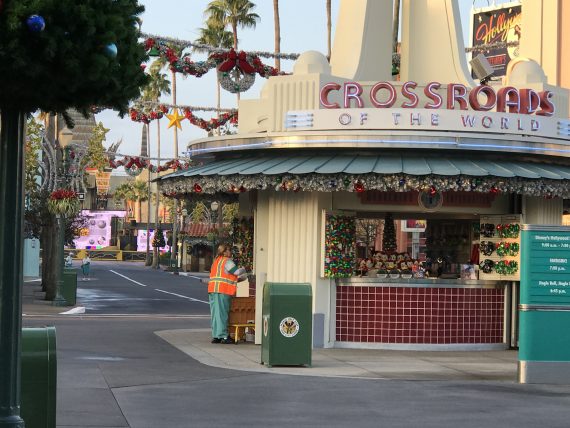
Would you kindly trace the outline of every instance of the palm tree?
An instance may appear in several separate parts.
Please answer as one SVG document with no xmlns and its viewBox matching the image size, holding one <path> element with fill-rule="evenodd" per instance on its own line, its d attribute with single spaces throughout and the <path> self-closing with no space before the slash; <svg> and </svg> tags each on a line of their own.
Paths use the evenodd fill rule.
<svg viewBox="0 0 570 428">
<path fill-rule="evenodd" d="M 207 45 L 216 48 L 223 48 L 228 49 L 232 46 L 233 40 L 233 36 L 231 32 L 225 29 L 225 27 L 209 19 L 207 19 L 205 28 L 200 28 L 199 31 L 200 35 L 196 42 L 203 45 Z M 219 79 L 217 76 L 217 109 L 220 110 L 220 86 Z M 194 50 L 198 52 L 204 52 L 205 49 L 194 47 Z"/>
<path fill-rule="evenodd" d="M 399 18 L 400 4 L 400 0 L 394 0 L 393 23 L 393 32 L 392 36 L 393 46 L 393 53 L 397 53 L 398 36 L 399 28 Z"/>
<path fill-rule="evenodd" d="M 151 66 L 149 72 L 150 79 L 148 84 L 143 91 L 143 100 L 158 102 L 162 93 L 170 94 L 170 83 L 167 78 L 166 74 L 161 73 L 162 64 L 154 62 Z M 157 119 L 157 166 L 160 167 L 160 119 Z M 155 207 L 155 230 L 158 230 L 159 226 L 159 204 L 157 203 Z M 152 266 L 158 269 L 158 249 L 154 247 L 154 254 Z M 157 181 L 156 186 L 156 193 L 159 194 L 159 185 Z"/>
<path fill-rule="evenodd" d="M 326 0 L 326 4 L 327 26 L 327 57 L 330 63 L 331 53 L 331 34 L 332 30 L 331 15 L 331 0 Z"/>
<path fill-rule="evenodd" d="M 148 184 L 142 181 L 128 181 L 120 185 L 115 189 L 114 198 L 117 200 L 125 200 L 125 206 L 128 210 L 128 202 L 136 202 L 137 206 L 135 212 L 135 218 L 137 222 L 141 221 L 141 204 L 148 199 Z"/>
<path fill-rule="evenodd" d="M 125 182 L 118 186 L 115 190 L 112 198 L 116 201 L 123 200 L 124 204 L 125 211 L 128 212 L 129 204 L 132 200 L 133 194 L 131 184 L 131 182 Z"/>
<path fill-rule="evenodd" d="M 251 11 L 256 7 L 254 3 L 248 0 L 213 0 L 208 5 L 204 14 L 209 19 L 225 27 L 230 26 L 233 36 L 233 46 L 236 51 L 238 47 L 238 34 L 237 32 L 238 26 L 244 28 L 255 28 L 260 18 L 257 14 Z"/>
<path fill-rule="evenodd" d="M 273 0 L 274 20 L 274 44 L 275 48 L 274 50 L 276 54 L 280 54 L 280 27 L 279 4 L 279 0 Z M 280 58 L 276 56 L 275 61 L 275 68 L 280 72 Z"/>
</svg>

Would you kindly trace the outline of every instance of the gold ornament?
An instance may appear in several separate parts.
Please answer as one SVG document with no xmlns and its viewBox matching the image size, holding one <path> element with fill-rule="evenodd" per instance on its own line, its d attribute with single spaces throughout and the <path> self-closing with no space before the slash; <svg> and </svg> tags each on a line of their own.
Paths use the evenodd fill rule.
<svg viewBox="0 0 570 428">
<path fill-rule="evenodd" d="M 181 116 L 178 109 L 174 108 L 172 114 L 166 114 L 166 116 L 169 120 L 168 128 L 172 128 L 170 127 L 175 126 L 179 129 L 182 129 L 180 122 L 185 119 L 185 116 Z"/>
</svg>

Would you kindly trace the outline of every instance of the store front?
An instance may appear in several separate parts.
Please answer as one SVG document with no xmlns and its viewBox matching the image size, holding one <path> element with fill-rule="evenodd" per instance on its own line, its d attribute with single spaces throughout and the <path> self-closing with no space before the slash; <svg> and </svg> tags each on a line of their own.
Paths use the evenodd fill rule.
<svg viewBox="0 0 570 428">
<path fill-rule="evenodd" d="M 254 217 L 253 272 L 256 277 L 256 323 L 261 323 L 261 293 L 264 282 L 310 283 L 313 297 L 313 346 L 335 347 L 419 349 L 503 349 L 517 344 L 517 308 L 520 265 L 520 229 L 522 224 L 561 224 L 564 199 L 570 198 L 570 169 L 568 91 L 547 84 L 539 64 L 522 58 L 511 63 L 503 86 L 478 85 L 456 68 L 445 67 L 447 54 L 459 64 L 466 62 L 455 49 L 437 51 L 442 64 L 437 81 L 421 63 L 435 47 L 425 45 L 425 53 L 409 56 L 402 54 L 403 81 L 390 81 L 380 60 L 376 80 L 347 76 L 315 51 L 299 56 L 292 75 L 270 78 L 259 99 L 240 102 L 239 134 L 195 140 L 189 147 L 189 154 L 203 165 L 162 177 L 161 188 L 165 194 L 191 198 L 213 198 L 220 192 L 238 197 L 241 217 Z M 362 30 L 388 33 L 374 40 L 390 40 L 387 29 L 391 13 L 374 17 L 376 25 Z M 430 21 L 429 30 L 449 39 L 449 22 L 442 11 L 440 27 Z M 356 230 L 364 219 L 376 224 L 373 237 L 365 237 Z M 408 2 L 403 16 L 422 2 Z M 369 7 L 381 9 L 392 3 L 381 1 Z M 431 2 L 429 7 L 443 7 L 443 2 Z M 260 329 L 256 329 L 256 344 L 261 342 Z M 360 65 L 372 64 L 362 56 Z M 348 10 L 339 19 L 348 19 Z"/>
</svg>

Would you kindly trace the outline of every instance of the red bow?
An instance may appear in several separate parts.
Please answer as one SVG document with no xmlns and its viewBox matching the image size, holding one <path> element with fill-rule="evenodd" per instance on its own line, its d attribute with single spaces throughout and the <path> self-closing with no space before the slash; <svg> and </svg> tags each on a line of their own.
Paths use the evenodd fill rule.
<svg viewBox="0 0 570 428">
<path fill-rule="evenodd" d="M 227 72 L 231 70 L 236 67 L 244 73 L 251 74 L 255 73 L 255 69 L 252 65 L 247 62 L 246 54 L 244 51 L 240 51 L 238 55 L 233 48 L 231 49 L 225 61 L 221 63 L 218 69 L 222 72 Z"/>
</svg>

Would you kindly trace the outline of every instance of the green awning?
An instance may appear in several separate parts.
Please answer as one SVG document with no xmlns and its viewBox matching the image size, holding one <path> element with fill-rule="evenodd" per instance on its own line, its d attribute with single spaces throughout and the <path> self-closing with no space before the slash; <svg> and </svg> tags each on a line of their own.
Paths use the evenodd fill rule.
<svg viewBox="0 0 570 428">
<path fill-rule="evenodd" d="M 372 173 L 381 175 L 394 174 L 404 174 L 412 176 L 460 176 L 484 177 L 486 176 L 512 178 L 564 180 L 570 179 L 570 166 L 518 161 L 475 159 L 462 159 L 442 156 L 437 157 L 398 155 L 323 155 L 278 155 L 246 156 L 238 158 L 214 161 L 205 165 L 175 172 L 161 177 L 162 182 L 176 178 L 218 176 L 247 176 L 262 175 L 266 176 L 290 174 L 294 175 L 317 174 L 340 174 L 359 175 Z"/>
</svg>

